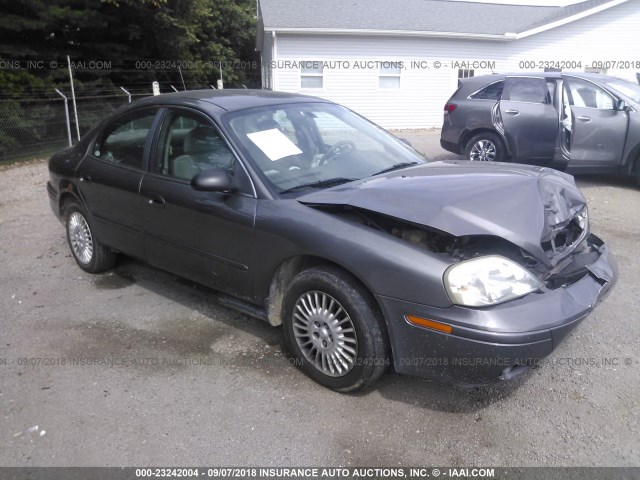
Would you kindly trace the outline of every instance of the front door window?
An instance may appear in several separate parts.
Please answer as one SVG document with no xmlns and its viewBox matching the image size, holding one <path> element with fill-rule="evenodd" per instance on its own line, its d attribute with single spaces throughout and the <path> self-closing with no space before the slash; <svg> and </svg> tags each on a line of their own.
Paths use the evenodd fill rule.
<svg viewBox="0 0 640 480">
<path fill-rule="evenodd" d="M 154 169 L 156 173 L 189 181 L 201 171 L 211 169 L 220 169 L 233 176 L 235 160 L 234 156 L 216 128 L 206 118 L 187 112 L 171 112 L 163 123 Z"/>
</svg>

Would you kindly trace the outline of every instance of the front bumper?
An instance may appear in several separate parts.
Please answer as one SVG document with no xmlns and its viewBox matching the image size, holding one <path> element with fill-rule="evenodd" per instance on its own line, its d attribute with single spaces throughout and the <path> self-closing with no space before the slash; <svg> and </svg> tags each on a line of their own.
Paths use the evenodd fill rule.
<svg viewBox="0 0 640 480">
<path fill-rule="evenodd" d="M 55 189 L 51 181 L 48 181 L 46 186 L 49 200 L 50 206 L 56 217 L 60 218 L 59 204 L 58 199 L 58 193 Z"/>
<path fill-rule="evenodd" d="M 468 385 L 481 385 L 512 377 L 549 355 L 570 332 L 607 296 L 617 279 L 617 266 L 607 246 L 594 236 L 599 256 L 593 264 L 587 266 L 587 274 L 571 285 L 528 295 L 513 301 L 487 308 L 473 308 L 454 306 L 442 309 L 377 295 L 387 322 L 393 353 L 394 367 L 397 372 Z M 453 329 L 450 334 L 417 326 L 406 321 L 407 314 L 450 325 Z"/>
</svg>

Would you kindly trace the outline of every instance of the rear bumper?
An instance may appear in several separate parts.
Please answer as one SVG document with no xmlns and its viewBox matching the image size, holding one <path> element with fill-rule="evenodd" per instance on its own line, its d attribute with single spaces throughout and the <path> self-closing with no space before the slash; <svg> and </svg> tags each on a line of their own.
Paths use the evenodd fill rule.
<svg viewBox="0 0 640 480">
<path fill-rule="evenodd" d="M 460 155 L 464 153 L 464 145 L 461 145 L 461 140 L 464 130 L 453 124 L 452 123 L 448 113 L 445 113 L 444 116 L 440 134 L 440 144 L 442 148 L 452 153 Z"/>
<path fill-rule="evenodd" d="M 458 144 L 441 139 L 440 140 L 440 144 L 442 148 L 450 152 L 457 154 L 462 154 L 458 145 Z"/>
<path fill-rule="evenodd" d="M 512 377 L 549 355 L 560 343 L 607 295 L 617 280 L 617 266 L 606 245 L 601 244 L 597 261 L 588 267 L 589 273 L 572 285 L 534 294 L 490 308 L 469 308 L 457 306 L 442 309 L 377 295 L 387 321 L 392 346 L 394 365 L 397 372 L 468 385 L 481 385 Z M 413 325 L 406 320 L 406 315 L 414 315 L 453 326 L 450 334 Z"/>
</svg>

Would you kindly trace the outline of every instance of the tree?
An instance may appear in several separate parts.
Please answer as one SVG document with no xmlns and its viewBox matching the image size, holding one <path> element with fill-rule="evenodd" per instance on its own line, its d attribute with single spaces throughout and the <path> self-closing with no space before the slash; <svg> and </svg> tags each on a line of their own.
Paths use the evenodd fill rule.
<svg viewBox="0 0 640 480">
<path fill-rule="evenodd" d="M 183 77 L 188 88 L 205 87 L 219 77 L 217 62 L 222 62 L 225 85 L 259 84 L 259 70 L 254 49 L 255 33 L 254 0 L 5 0 L 0 5 L 0 60 L 15 67 L 0 69 L 0 95 L 51 96 L 54 86 L 67 86 L 66 54 L 71 57 L 78 90 L 97 94 L 121 86 L 134 91 L 149 90 L 152 80 L 181 84 Z M 90 68 L 96 65 L 109 68 Z"/>
</svg>

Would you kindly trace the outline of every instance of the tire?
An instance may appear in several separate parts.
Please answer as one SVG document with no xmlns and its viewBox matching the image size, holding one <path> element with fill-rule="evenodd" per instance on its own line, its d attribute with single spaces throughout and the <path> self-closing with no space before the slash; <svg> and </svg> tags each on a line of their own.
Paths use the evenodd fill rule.
<svg viewBox="0 0 640 480">
<path fill-rule="evenodd" d="M 485 161 L 500 162 L 504 161 L 505 155 L 505 150 L 501 139 L 496 134 L 485 132 L 473 136 L 467 143 L 464 153 L 467 160 L 472 161 Z"/>
<path fill-rule="evenodd" d="M 89 273 L 98 273 L 110 269 L 115 263 L 117 259 L 117 254 L 110 249 L 101 244 L 97 238 L 93 235 L 88 218 L 84 210 L 77 203 L 70 203 L 65 210 L 65 222 L 68 245 L 74 258 L 79 266 L 85 271 Z"/>
<path fill-rule="evenodd" d="M 372 386 L 384 372 L 389 363 L 387 352 L 388 338 L 384 321 L 370 294 L 359 283 L 337 268 L 329 267 L 317 267 L 299 273 L 290 283 L 285 298 L 283 326 L 286 345 L 296 359 L 296 363 L 304 373 L 321 385 L 340 392 L 353 392 Z"/>
</svg>

